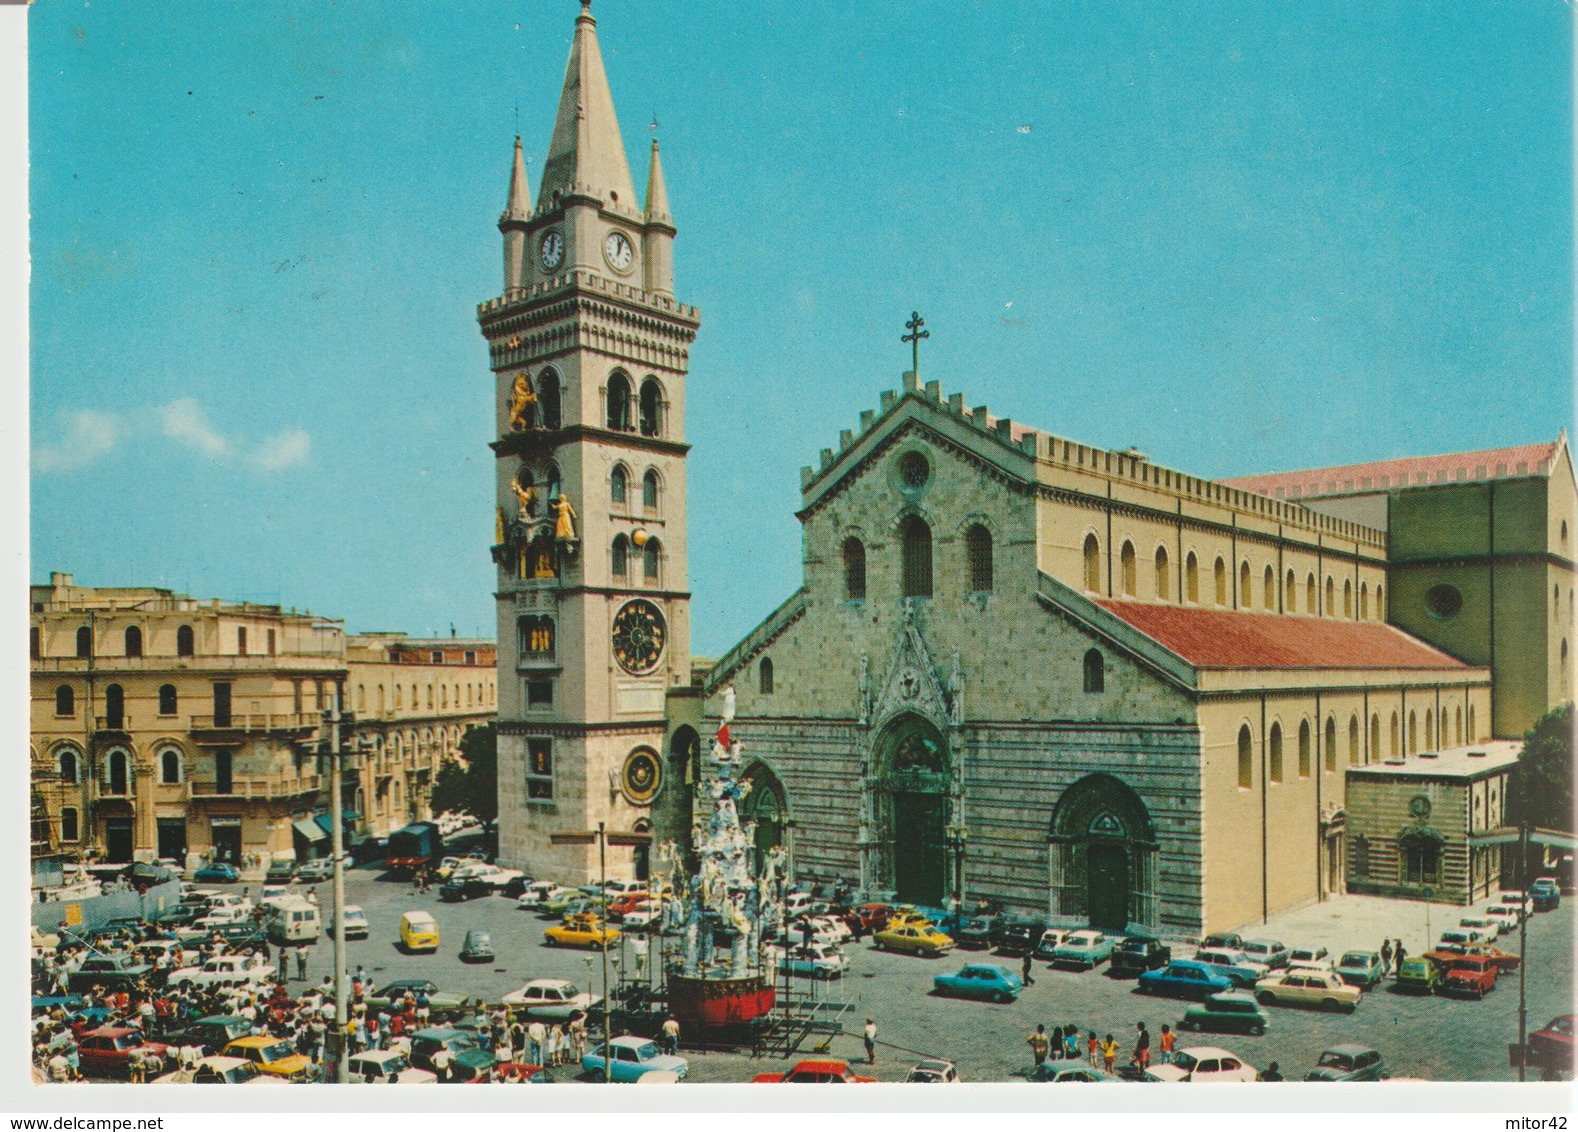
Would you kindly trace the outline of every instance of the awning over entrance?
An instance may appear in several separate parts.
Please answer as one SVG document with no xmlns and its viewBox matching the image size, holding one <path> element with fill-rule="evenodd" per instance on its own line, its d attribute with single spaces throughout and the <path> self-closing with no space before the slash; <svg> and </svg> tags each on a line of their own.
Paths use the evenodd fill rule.
<svg viewBox="0 0 1578 1132">
<path fill-rule="evenodd" d="M 293 822 L 294 830 L 310 842 L 316 842 L 326 839 L 328 835 L 316 821 L 309 819 L 304 819 Z"/>
</svg>

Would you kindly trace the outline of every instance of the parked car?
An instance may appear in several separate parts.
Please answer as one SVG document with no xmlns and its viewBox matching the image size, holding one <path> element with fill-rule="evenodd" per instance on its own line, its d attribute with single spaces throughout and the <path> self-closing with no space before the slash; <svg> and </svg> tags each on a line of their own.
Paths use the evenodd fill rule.
<svg viewBox="0 0 1578 1132">
<path fill-rule="evenodd" d="M 464 962 L 490 962 L 494 960 L 495 954 L 490 932 L 480 929 L 469 929 L 465 935 L 459 957 Z"/>
<path fill-rule="evenodd" d="M 1174 961 L 1165 967 L 1143 973 L 1138 978 L 1137 989 L 1141 993 L 1198 1000 L 1202 1000 L 1209 995 L 1234 989 L 1235 981 L 1211 965 L 1190 960 Z"/>
<path fill-rule="evenodd" d="M 833 1059 L 807 1059 L 799 1062 L 788 1071 L 762 1073 L 753 1078 L 753 1083 L 875 1083 L 875 1078 L 857 1076 L 846 1061 Z"/>
<path fill-rule="evenodd" d="M 529 910 L 540 911 L 553 901 L 560 900 L 566 901 L 580 898 L 580 893 L 576 890 L 550 882 L 538 882 L 522 892 L 517 901 L 518 907 Z"/>
<path fill-rule="evenodd" d="M 1572 1072 L 1574 1064 L 1574 1013 L 1555 1017 L 1547 1026 L 1528 1035 L 1527 1040 L 1531 1061 L 1540 1068 L 1558 1072 Z"/>
<path fill-rule="evenodd" d="M 1200 943 L 1200 948 L 1223 948 L 1233 950 L 1243 950 L 1244 939 L 1237 933 L 1213 933 L 1205 937 Z"/>
<path fill-rule="evenodd" d="M 1328 950 L 1324 947 L 1297 947 L 1290 950 L 1288 961 L 1288 966 L 1316 967 L 1326 969 L 1334 969 Z"/>
<path fill-rule="evenodd" d="M 193 875 L 193 879 L 198 883 L 237 883 L 240 879 L 240 872 L 235 866 L 227 863 L 213 863 L 198 869 Z"/>
<path fill-rule="evenodd" d="M 438 925 L 430 913 L 418 910 L 402 913 L 399 925 L 399 937 L 402 948 L 408 953 L 427 951 L 436 953 L 441 943 L 441 933 Z"/>
<path fill-rule="evenodd" d="M 546 1021 L 560 1022 L 567 1021 L 576 1012 L 589 1013 L 601 1006 L 602 999 L 581 991 L 571 982 L 560 979 L 537 979 L 528 982 L 519 989 L 503 995 L 502 1003 L 528 1018 Z"/>
<path fill-rule="evenodd" d="M 183 1028 L 165 1033 L 161 1037 L 168 1045 L 176 1047 L 193 1046 L 201 1048 L 206 1056 L 213 1056 L 231 1042 L 249 1034 L 251 1023 L 247 1018 L 237 1015 L 211 1015 L 197 1020 Z"/>
<path fill-rule="evenodd" d="M 934 978 L 935 993 L 956 997 L 981 999 L 999 1003 L 1008 1003 L 1017 999 L 1023 986 L 1021 978 L 1001 966 L 988 964 L 967 964 L 951 974 L 939 975 Z"/>
<path fill-rule="evenodd" d="M 995 948 L 1005 954 L 1020 955 L 1032 950 L 1037 946 L 1048 929 L 1043 921 L 1019 916 L 1005 915 L 1000 918 L 993 940 Z"/>
<path fill-rule="evenodd" d="M 479 880 L 487 884 L 492 892 L 502 889 L 513 881 L 524 878 L 524 874 L 518 870 L 503 868 L 495 864 L 483 862 L 470 862 L 462 865 L 454 870 L 447 879 L 452 882 L 458 879 Z"/>
<path fill-rule="evenodd" d="M 1283 972 L 1263 979 L 1256 983 L 1256 999 L 1264 1005 L 1279 1004 L 1309 1006 L 1326 1010 L 1351 1012 L 1356 1009 L 1362 994 L 1359 987 L 1349 984 L 1333 972 L 1321 969 L 1292 966 Z"/>
<path fill-rule="evenodd" d="M 860 919 L 862 934 L 874 933 L 886 927 L 893 910 L 891 905 L 879 902 L 869 902 L 852 908 L 850 916 Z"/>
<path fill-rule="evenodd" d="M 1480 999 L 1496 987 L 1498 969 L 1494 962 L 1485 956 L 1470 955 L 1459 958 L 1448 964 L 1443 974 L 1442 983 L 1438 990 L 1447 992 L 1467 994 Z"/>
<path fill-rule="evenodd" d="M 1482 930 L 1461 927 L 1456 929 L 1443 931 L 1437 946 L 1477 944 L 1489 942 Z"/>
<path fill-rule="evenodd" d="M 380 989 L 363 997 L 370 1011 L 376 1012 L 404 999 L 408 994 L 414 998 L 424 994 L 428 999 L 430 1012 L 435 1017 L 461 1011 L 472 1005 L 473 999 L 467 994 L 443 991 L 432 980 L 420 979 L 403 979 L 389 982 Z"/>
<path fill-rule="evenodd" d="M 1033 954 L 1036 958 L 1051 962 L 1058 947 L 1062 945 L 1072 932 L 1065 929 L 1049 928 L 1042 932 L 1040 939 L 1035 943 Z"/>
<path fill-rule="evenodd" d="M 1169 1082 L 1218 1083 L 1225 1082 L 1254 1082 L 1258 1076 L 1257 1070 L 1229 1051 L 1215 1047 L 1194 1047 L 1175 1051 L 1171 1063 L 1151 1065 L 1144 1076 L 1149 1080 Z"/>
<path fill-rule="evenodd" d="M 1189 1008 L 1179 1025 L 1181 1029 L 1195 1031 L 1241 1032 L 1256 1036 L 1264 1033 L 1269 1021 L 1268 1016 L 1249 992 L 1230 991 L 1208 995 L 1200 1005 Z"/>
<path fill-rule="evenodd" d="M 1537 912 L 1553 911 L 1559 907 L 1561 895 L 1556 880 L 1551 877 L 1540 877 L 1529 886 L 1528 892 L 1532 911 Z"/>
<path fill-rule="evenodd" d="M 600 1045 L 587 1052 L 581 1060 L 582 1070 L 600 1079 L 606 1074 L 613 1082 L 635 1082 L 648 1073 L 656 1071 L 673 1073 L 681 1081 L 688 1075 L 688 1062 L 683 1058 L 661 1053 L 656 1043 L 649 1039 L 630 1036 L 615 1037 L 605 1046 Z"/>
<path fill-rule="evenodd" d="M 354 905 L 345 905 L 343 909 L 343 918 L 345 926 L 346 940 L 367 939 L 370 932 L 370 927 L 364 911 L 361 907 Z M 334 927 L 332 917 L 329 923 L 329 932 L 332 937 Z"/>
<path fill-rule="evenodd" d="M 1113 951 L 1108 971 L 1109 975 L 1121 975 L 1138 974 L 1164 966 L 1171 962 L 1171 947 L 1157 940 L 1141 937 L 1131 937 L 1123 940 Z"/>
<path fill-rule="evenodd" d="M 608 907 L 608 917 L 611 921 L 620 922 L 626 914 L 640 905 L 650 900 L 650 894 L 645 888 L 628 891 L 610 900 Z"/>
<path fill-rule="evenodd" d="M 235 951 L 255 947 L 266 942 L 266 935 L 253 919 L 206 929 L 198 929 L 194 927 L 178 933 L 177 938 L 183 945 L 199 946 L 209 943 L 216 935 L 221 945 Z"/>
<path fill-rule="evenodd" d="M 1471 914 L 1461 918 L 1459 922 L 1459 928 L 1481 931 L 1486 942 L 1493 942 L 1499 937 L 1501 930 L 1501 924 L 1495 919 L 1485 914 Z"/>
<path fill-rule="evenodd" d="M 320 858 L 307 861 L 300 866 L 295 876 L 298 882 L 309 884 L 319 883 L 331 878 L 333 870 L 332 860 L 327 858 Z"/>
<path fill-rule="evenodd" d="M 1516 970 L 1521 963 L 1521 957 L 1514 953 L 1508 952 L 1492 943 L 1442 943 L 1421 957 L 1435 963 L 1443 972 L 1453 962 L 1460 958 L 1471 956 L 1481 956 L 1493 961 L 1501 972 Z"/>
<path fill-rule="evenodd" d="M 1344 981 L 1363 990 L 1370 990 L 1380 983 L 1383 977 L 1381 958 L 1379 954 L 1372 951 L 1356 950 L 1343 953 L 1335 969 L 1337 974 Z"/>
<path fill-rule="evenodd" d="M 462 875 L 457 872 L 441 885 L 438 892 L 439 900 L 447 902 L 462 902 L 481 897 L 490 896 L 495 893 L 495 888 L 488 880 L 472 875 Z"/>
<path fill-rule="evenodd" d="M 244 1058 L 254 1063 L 260 1072 L 292 1081 L 308 1081 L 314 1076 L 313 1063 L 309 1058 L 296 1052 L 292 1042 L 266 1036 L 249 1036 L 231 1042 L 223 1051 L 223 1056 Z"/>
<path fill-rule="evenodd" d="M 664 913 L 664 907 L 661 901 L 654 899 L 644 899 L 626 912 L 621 920 L 622 931 L 631 932 L 641 932 L 661 930 Z"/>
<path fill-rule="evenodd" d="M 788 941 L 798 944 L 815 942 L 833 946 L 841 944 L 848 936 L 847 929 L 839 930 L 823 918 L 803 918 L 789 925 L 785 932 L 785 937 Z"/>
<path fill-rule="evenodd" d="M 1382 1055 L 1376 1049 L 1356 1044 L 1343 1044 L 1329 1048 L 1322 1053 L 1315 1066 L 1306 1077 L 1305 1081 L 1333 1081 L 1342 1082 L 1365 1081 L 1378 1081 L 1387 1077 Z"/>
<path fill-rule="evenodd" d="M 436 1072 L 432 1058 L 441 1049 L 448 1051 L 451 1057 L 451 1071 L 458 1055 L 477 1048 L 477 1036 L 473 1031 L 444 1026 L 430 1026 L 412 1034 L 409 1055 L 411 1063 L 419 1068 Z M 475 1072 L 475 1065 L 468 1070 Z"/>
<path fill-rule="evenodd" d="M 592 911 L 594 904 L 575 889 L 560 888 L 554 895 L 542 900 L 537 906 L 537 911 L 544 916 L 553 917 L 565 916 L 581 911 Z"/>
<path fill-rule="evenodd" d="M 969 918 L 962 923 L 954 934 L 956 945 L 961 948 L 972 950 L 986 949 L 991 946 L 992 937 L 999 918 L 992 915 L 980 915 Z"/>
<path fill-rule="evenodd" d="M 960 1079 L 954 1062 L 938 1059 L 927 1059 L 916 1064 L 909 1072 L 906 1078 L 906 1083 L 958 1083 Z"/>
<path fill-rule="evenodd" d="M 1269 974 L 1269 967 L 1251 960 L 1243 951 L 1225 948 L 1201 948 L 1194 954 L 1193 961 L 1212 966 L 1217 972 L 1233 980 L 1239 987 L 1250 987 Z"/>
<path fill-rule="evenodd" d="M 848 959 L 834 944 L 812 942 L 808 944 L 794 944 L 772 948 L 773 953 L 770 957 L 780 971 L 786 971 L 791 974 L 820 979 L 828 979 L 842 976 L 848 969 Z"/>
<path fill-rule="evenodd" d="M 1440 979 L 1440 970 L 1434 962 L 1421 957 L 1409 957 L 1398 967 L 1395 984 L 1397 989 L 1424 993 L 1428 994 L 1434 992 Z"/>
<path fill-rule="evenodd" d="M 899 927 L 889 927 L 874 935 L 873 941 L 876 948 L 931 957 L 939 957 L 948 953 L 953 943 L 951 938 L 929 928 L 907 925 Z"/>
<path fill-rule="evenodd" d="M 277 968 L 254 955 L 218 955 L 206 961 L 201 965 L 174 970 L 168 977 L 167 985 L 180 989 L 211 990 L 222 987 L 241 987 L 256 988 L 273 979 Z"/>
<path fill-rule="evenodd" d="M 128 953 L 88 955 L 68 977 L 68 991 L 80 993 L 90 991 L 97 987 L 113 991 L 134 989 L 139 981 L 151 977 L 153 970 L 152 965 L 138 960 Z"/>
<path fill-rule="evenodd" d="M 1292 953 L 1282 942 L 1270 939 L 1254 938 L 1245 941 L 1240 949 L 1253 961 L 1263 964 L 1272 971 L 1288 965 Z"/>
<path fill-rule="evenodd" d="M 78 1042 L 80 1068 L 85 1077 L 129 1078 L 131 1054 L 136 1050 L 144 1059 L 146 1068 L 155 1073 L 159 1072 L 169 1052 L 166 1043 L 145 1041 L 141 1030 L 135 1027 L 113 1026 L 102 1026 L 80 1035 Z"/>
<path fill-rule="evenodd" d="M 1521 919 L 1527 919 L 1532 913 L 1532 900 L 1527 892 L 1519 890 L 1509 890 L 1498 893 L 1497 902 L 1502 905 L 1510 906 L 1519 912 Z"/>
<path fill-rule="evenodd" d="M 265 876 L 265 883 L 272 884 L 289 884 L 294 878 L 296 871 L 296 865 L 293 861 L 275 860 L 268 866 Z"/>
<path fill-rule="evenodd" d="M 406 1055 L 394 1050 L 375 1050 L 364 1051 L 349 1058 L 347 1064 L 348 1077 L 351 1082 L 356 1083 L 372 1080 L 382 1083 L 393 1082 L 399 1084 L 418 1084 L 437 1083 L 436 1073 L 412 1066 Z"/>
<path fill-rule="evenodd" d="M 1118 1081 L 1122 1079 L 1090 1065 L 1086 1061 L 1076 1058 L 1059 1058 L 1049 1060 L 1025 1072 L 1025 1079 L 1032 1083 L 1108 1083 Z"/>
<path fill-rule="evenodd" d="M 561 924 L 544 931 L 545 943 L 550 946 L 587 947 L 597 949 L 605 948 L 618 939 L 621 933 L 616 929 L 606 925 L 594 915 L 583 913 L 567 917 Z"/>
<path fill-rule="evenodd" d="M 264 1085 L 282 1085 L 287 1083 L 281 1078 L 263 1074 L 253 1062 L 239 1058 L 215 1055 L 204 1057 L 191 1070 L 181 1069 L 154 1080 L 154 1084 L 183 1082 L 199 1084 Z"/>
<path fill-rule="evenodd" d="M 1117 942 L 1100 931 L 1091 929 L 1072 932 L 1053 952 L 1052 962 L 1056 964 L 1091 969 L 1110 958 Z"/>
<path fill-rule="evenodd" d="M 1517 929 L 1522 922 L 1523 914 L 1521 907 L 1500 903 L 1490 903 L 1484 911 L 1484 915 L 1498 925 L 1499 935 L 1505 935 Z"/>
</svg>

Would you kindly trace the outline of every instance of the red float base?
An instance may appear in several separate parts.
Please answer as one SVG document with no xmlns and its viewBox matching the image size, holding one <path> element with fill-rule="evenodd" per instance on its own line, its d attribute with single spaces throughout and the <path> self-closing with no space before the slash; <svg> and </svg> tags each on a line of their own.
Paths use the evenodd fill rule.
<svg viewBox="0 0 1578 1132">
<path fill-rule="evenodd" d="M 670 1011 L 683 1026 L 720 1029 L 752 1021 L 770 1012 L 776 1003 L 774 986 L 760 975 L 742 978 L 707 979 L 670 975 L 667 981 L 667 1000 Z"/>
</svg>

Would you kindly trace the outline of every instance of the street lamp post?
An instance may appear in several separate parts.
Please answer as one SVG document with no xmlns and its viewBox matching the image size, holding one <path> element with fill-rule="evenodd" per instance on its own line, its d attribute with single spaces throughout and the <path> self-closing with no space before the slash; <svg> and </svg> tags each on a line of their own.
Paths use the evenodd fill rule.
<svg viewBox="0 0 1578 1132">
<path fill-rule="evenodd" d="M 965 852 L 969 835 L 968 828 L 962 824 L 948 826 L 944 832 L 954 860 L 953 897 L 956 913 L 963 910 L 963 869 Z"/>
</svg>

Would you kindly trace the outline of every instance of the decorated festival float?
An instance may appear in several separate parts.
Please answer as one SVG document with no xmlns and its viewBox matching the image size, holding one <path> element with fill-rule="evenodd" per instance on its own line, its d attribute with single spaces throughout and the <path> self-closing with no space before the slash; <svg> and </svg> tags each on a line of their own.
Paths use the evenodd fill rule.
<svg viewBox="0 0 1578 1132">
<path fill-rule="evenodd" d="M 739 819 L 740 804 L 752 784 L 735 776 L 741 765 L 740 742 L 731 740 L 730 727 L 736 706 L 733 686 L 725 691 L 722 721 L 707 758 L 715 776 L 704 787 L 712 804 L 707 822 L 697 822 L 692 834 L 699 871 L 688 876 L 682 851 L 671 842 L 662 848 L 673 896 L 666 907 L 666 930 L 677 935 L 678 949 L 667 956 L 665 973 L 667 1009 L 687 1032 L 715 1033 L 746 1028 L 769 1015 L 775 1004 L 774 973 L 764 955 L 764 942 L 772 939 L 780 928 L 786 880 L 785 855 L 779 847 L 767 852 L 753 871 L 754 826 Z"/>
</svg>

